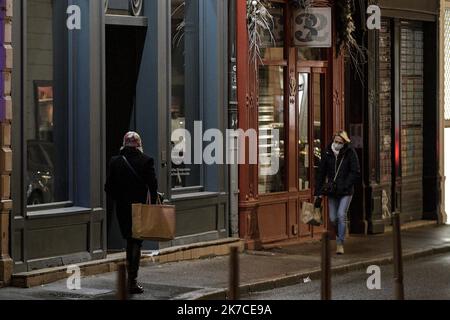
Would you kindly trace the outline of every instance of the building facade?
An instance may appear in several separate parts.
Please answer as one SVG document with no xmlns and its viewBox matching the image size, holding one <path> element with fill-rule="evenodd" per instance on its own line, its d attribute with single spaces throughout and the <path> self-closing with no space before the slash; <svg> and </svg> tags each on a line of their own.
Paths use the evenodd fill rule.
<svg viewBox="0 0 450 320">
<path fill-rule="evenodd" d="M 169 243 L 145 243 L 148 250 L 230 237 L 229 168 L 221 165 L 175 165 L 172 155 L 186 154 L 188 146 L 171 136 L 175 129 L 186 129 L 194 135 L 194 122 L 201 122 L 202 129 L 217 128 L 224 131 L 228 125 L 228 2 L 213 0 L 166 1 L 114 0 L 105 1 L 19 0 L 1 2 L 3 43 L 1 61 L 4 87 L 0 114 L 2 126 L 1 183 L 2 201 L 0 226 L 1 236 L 0 281 L 9 282 L 11 274 L 105 258 L 108 252 L 123 250 L 124 246 L 110 201 L 103 191 L 110 157 L 119 152 L 124 134 L 131 130 L 139 131 L 143 139 L 145 152 L 154 157 L 160 190 L 171 203 L 177 205 L 177 238 Z M 15 63 L 11 78 L 11 65 L 13 55 Z M 66 27 L 68 18 L 75 28 Z M 11 108 L 16 120 L 11 123 Z M 14 90 L 10 100 L 11 84 Z M 76 19 L 79 12 L 79 29 Z"/>
<path fill-rule="evenodd" d="M 306 11 L 300 6 L 298 1 L 267 1 L 266 5 L 274 20 L 272 36 L 266 34 L 260 49 L 261 57 L 254 57 L 250 45 L 253 41 L 249 40 L 247 9 L 246 1 L 239 1 L 237 9 L 237 66 L 239 128 L 245 131 L 253 129 L 258 131 L 259 144 L 255 148 L 248 143 L 246 153 L 249 157 L 253 153 L 257 153 L 259 160 L 267 156 L 279 159 L 279 171 L 267 173 L 268 168 L 259 161 L 259 165 L 252 164 L 248 161 L 240 166 L 239 177 L 240 196 L 239 201 L 240 235 L 246 242 L 248 248 L 256 248 L 278 242 L 310 240 L 323 231 L 322 227 L 311 227 L 300 222 L 303 203 L 313 201 L 316 171 L 320 160 L 321 152 L 331 140 L 334 132 L 344 128 L 345 121 L 344 102 L 344 56 L 337 51 L 337 7 L 335 1 L 314 1 L 313 7 Z M 314 28 L 310 31 L 303 29 L 305 25 Z M 309 37 L 317 31 L 320 37 Z M 273 137 L 278 130 L 279 140 Z"/>
<path fill-rule="evenodd" d="M 10 212 L 12 207 L 10 183 L 11 183 L 12 160 L 11 141 L 12 104 L 11 93 L 11 74 L 13 65 L 12 48 L 12 24 L 11 26 L 13 12 L 12 9 L 13 0 L 4 0 L 0 2 L 0 103 L 0 124 L 1 128 L 0 137 L 0 169 L 1 173 L 0 198 L 0 287 L 8 283 L 13 271 L 13 262 L 11 258 L 10 243 L 10 232 L 9 228 L 10 218 Z"/>
<path fill-rule="evenodd" d="M 382 0 L 369 2 L 380 6 L 382 15 L 381 30 L 361 32 L 360 37 L 367 48 L 368 58 L 364 82 L 356 79 L 354 70 L 348 68 L 346 84 L 348 125 L 351 136 L 357 136 L 362 143 L 363 186 L 356 195 L 352 208 L 351 227 L 353 233 L 383 233 L 391 221 L 390 217 L 393 212 L 400 213 L 403 222 L 422 220 L 432 220 L 443 222 L 447 219 L 443 207 L 444 177 L 442 162 L 443 152 L 443 137 L 441 129 L 442 117 L 439 105 L 439 1 L 422 1 Z"/>
</svg>

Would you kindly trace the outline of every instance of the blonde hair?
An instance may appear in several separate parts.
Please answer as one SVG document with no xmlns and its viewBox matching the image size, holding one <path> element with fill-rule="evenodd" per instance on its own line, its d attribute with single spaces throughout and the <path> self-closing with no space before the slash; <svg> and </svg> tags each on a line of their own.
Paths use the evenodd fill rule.
<svg viewBox="0 0 450 320">
<path fill-rule="evenodd" d="M 351 143 L 351 139 L 349 137 L 346 131 L 342 130 L 340 131 L 339 131 L 335 134 L 333 138 L 339 137 L 343 139 L 347 144 Z"/>
</svg>

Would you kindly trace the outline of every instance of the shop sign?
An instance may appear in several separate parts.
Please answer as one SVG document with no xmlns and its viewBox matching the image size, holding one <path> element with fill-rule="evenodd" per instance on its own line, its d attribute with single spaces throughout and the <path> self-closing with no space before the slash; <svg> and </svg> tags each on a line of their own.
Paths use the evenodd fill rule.
<svg viewBox="0 0 450 320">
<path fill-rule="evenodd" d="M 332 46 L 332 12 L 331 8 L 311 8 L 306 11 L 304 10 L 299 10 L 294 13 L 293 33 L 294 37 L 294 46 L 301 47 L 306 47 L 329 48 Z"/>
</svg>

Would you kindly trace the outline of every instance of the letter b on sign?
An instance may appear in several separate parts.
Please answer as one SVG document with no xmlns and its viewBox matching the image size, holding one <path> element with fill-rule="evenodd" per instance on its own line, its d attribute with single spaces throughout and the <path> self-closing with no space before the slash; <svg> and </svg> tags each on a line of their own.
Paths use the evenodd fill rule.
<svg viewBox="0 0 450 320">
<path fill-rule="evenodd" d="M 367 281 L 367 288 L 370 290 L 381 290 L 381 270 L 379 266 L 370 266 L 367 270 L 367 274 L 371 274 Z"/>
</svg>

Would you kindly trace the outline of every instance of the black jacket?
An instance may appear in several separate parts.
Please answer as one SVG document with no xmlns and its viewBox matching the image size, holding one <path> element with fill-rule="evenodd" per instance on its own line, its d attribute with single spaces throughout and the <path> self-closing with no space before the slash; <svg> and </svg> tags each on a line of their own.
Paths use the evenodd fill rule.
<svg viewBox="0 0 450 320">
<path fill-rule="evenodd" d="M 123 237 L 127 239 L 131 237 L 132 221 L 131 223 L 132 211 L 132 203 L 146 203 L 148 191 L 150 191 L 152 204 L 156 204 L 158 186 L 154 166 L 154 160 L 136 149 L 132 148 L 126 148 L 121 151 L 120 156 L 116 156 L 111 159 L 105 189 L 106 193 L 116 202 L 116 211 Z M 122 156 L 125 156 L 130 164 L 139 176 L 140 179 L 137 178 L 123 160 Z"/>
<path fill-rule="evenodd" d="M 345 145 L 343 149 L 340 152 L 337 158 L 331 148 L 332 144 L 330 144 L 324 152 L 323 152 L 316 183 L 315 195 L 319 196 L 323 195 L 323 188 L 326 181 L 333 181 L 340 164 L 342 163 L 339 173 L 336 179 L 337 193 L 333 196 L 346 196 L 354 194 L 354 186 L 360 178 L 361 173 L 359 161 L 357 153 L 351 145 Z"/>
</svg>

